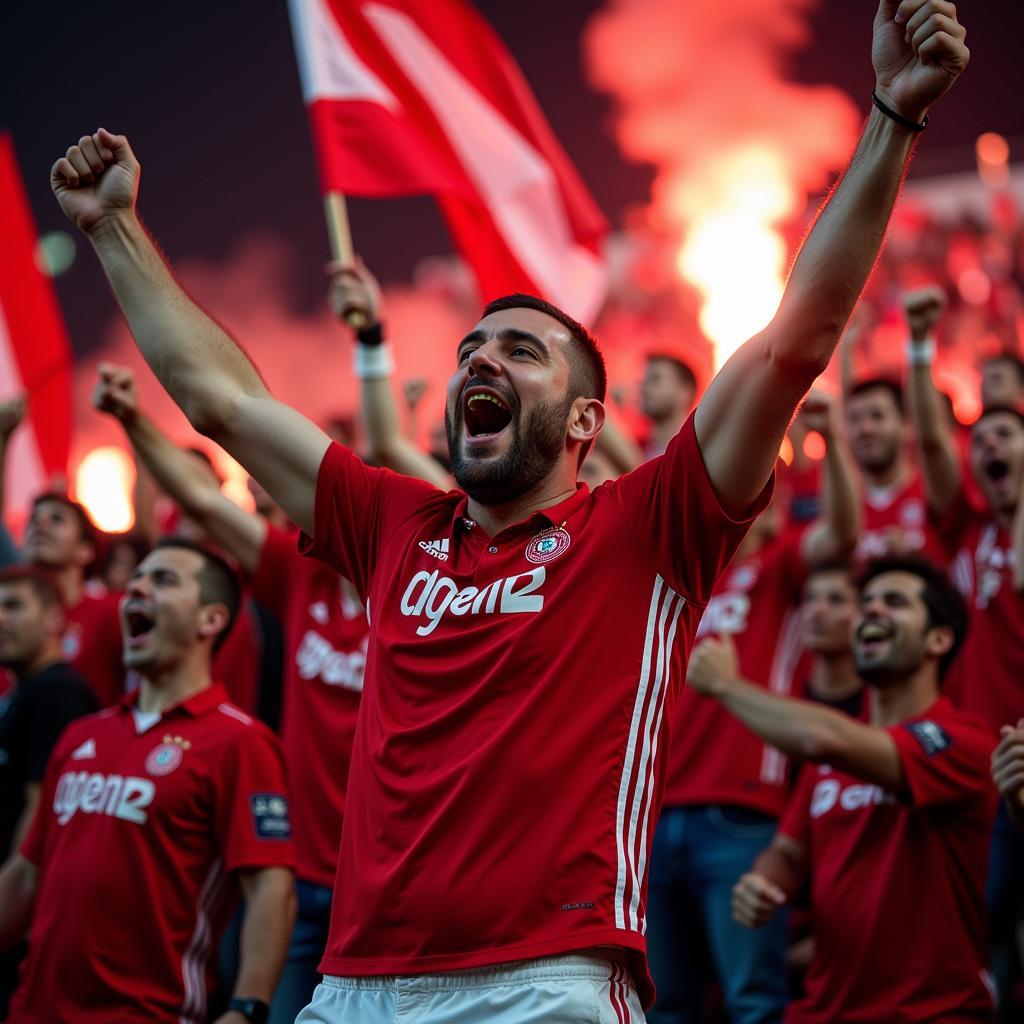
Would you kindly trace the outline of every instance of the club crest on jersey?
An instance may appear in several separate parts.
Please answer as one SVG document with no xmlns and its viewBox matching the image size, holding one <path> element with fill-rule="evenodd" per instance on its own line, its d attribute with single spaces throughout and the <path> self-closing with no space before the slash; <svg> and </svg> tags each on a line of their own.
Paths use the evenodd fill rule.
<svg viewBox="0 0 1024 1024">
<path fill-rule="evenodd" d="M 145 763 L 145 767 L 148 773 L 155 776 L 161 776 L 169 774 L 179 766 L 183 759 L 183 749 L 187 749 L 191 746 L 190 742 L 178 736 L 165 735 L 162 742 L 148 754 Z"/>
<path fill-rule="evenodd" d="M 556 527 L 548 530 L 536 536 L 528 543 L 525 553 L 527 560 L 535 564 L 540 564 L 548 562 L 558 557 L 567 550 L 571 542 L 570 534 L 562 527 Z"/>
</svg>

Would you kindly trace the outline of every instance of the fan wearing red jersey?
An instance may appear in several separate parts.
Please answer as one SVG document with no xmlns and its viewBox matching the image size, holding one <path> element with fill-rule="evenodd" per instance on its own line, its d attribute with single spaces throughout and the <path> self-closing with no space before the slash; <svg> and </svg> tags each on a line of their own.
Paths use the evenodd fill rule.
<svg viewBox="0 0 1024 1024">
<path fill-rule="evenodd" d="M 949 695 L 956 705 L 985 717 L 994 732 L 1019 720 L 1024 712 L 1024 410 L 1010 406 L 987 406 L 971 429 L 970 468 L 985 504 L 978 508 L 965 496 L 962 461 L 942 409 L 930 369 L 935 345 L 930 338 L 946 302 L 940 289 L 930 287 L 904 297 L 912 337 L 908 352 L 911 397 L 930 511 L 951 560 L 951 576 L 967 598 L 971 613 L 971 632 L 949 682 Z M 1024 838 L 1012 824 L 1003 805 L 995 824 L 988 877 L 988 895 L 997 991 L 1008 992 L 1011 983 L 1019 908 L 1024 905 Z"/>
<path fill-rule="evenodd" d="M 217 1024 L 243 1024 L 269 1000 L 283 963 L 294 914 L 293 858 L 281 756 L 271 732 L 227 702 L 224 688 L 210 681 L 210 653 L 238 610 L 238 581 L 223 561 L 193 543 L 168 537 L 138 565 L 120 605 L 127 666 L 140 674 L 140 687 L 114 707 L 74 722 L 61 736 L 47 766 L 38 812 L 20 851 L 0 872 L 0 948 L 5 948 L 29 927 L 29 953 L 11 1003 L 10 1024 L 78 1024 L 206 1021 L 211 949 L 232 910 L 232 898 L 240 885 L 246 900 L 235 1000 Z"/>
<path fill-rule="evenodd" d="M 647 1018 L 654 1024 L 674 1024 L 699 1019 L 707 993 L 707 972 L 698 966 L 708 959 L 698 937 L 704 936 L 731 1021 L 743 1023 L 779 1020 L 788 999 L 785 968 L 786 922 L 782 916 L 761 932 L 739 928 L 730 916 L 731 890 L 736 877 L 771 837 L 788 791 L 789 775 L 785 758 L 692 688 L 686 688 L 673 713 L 663 808 L 653 840 L 648 908 L 648 951 L 658 997 Z M 744 674 L 778 693 L 789 693 L 802 656 L 798 607 L 808 566 L 850 555 L 859 533 L 858 500 L 851 461 L 841 435 L 837 403 L 826 393 L 812 391 L 798 417 L 826 440 L 821 518 L 803 529 L 780 533 L 785 488 L 778 488 L 772 506 L 758 518 L 717 583 L 697 628 L 698 651 L 702 636 L 719 635 L 735 641 Z"/>
<path fill-rule="evenodd" d="M 118 595 L 89 593 L 85 585 L 86 571 L 95 558 L 97 546 L 95 529 L 84 507 L 57 491 L 38 495 L 33 501 L 25 537 L 24 556 L 27 562 L 51 574 L 59 586 L 65 605 L 67 623 L 63 639 L 63 657 L 88 679 L 103 706 L 116 702 L 124 692 L 125 684 L 120 627 L 118 617 Z"/>
<path fill-rule="evenodd" d="M 882 0 L 876 17 L 873 53 L 877 100 L 851 165 L 804 244 L 774 321 L 729 359 L 664 455 L 593 492 L 576 484 L 579 465 L 604 422 L 604 367 L 593 340 L 581 325 L 544 301 L 521 294 L 494 301 L 458 346 L 445 409 L 456 491 L 448 492 L 365 464 L 271 394 L 247 355 L 183 293 L 135 215 L 139 167 L 126 139 L 101 129 L 72 146 L 51 170 L 52 189 L 67 216 L 89 237 L 147 362 L 196 428 L 221 444 L 256 477 L 307 536 L 303 548 L 343 572 L 367 604 L 370 632 L 363 699 L 353 753 L 323 983 L 300 1020 L 392 1020 L 398 1000 L 422 1021 L 637 1021 L 653 995 L 644 957 L 646 862 L 663 780 L 666 719 L 682 680 L 685 656 L 716 579 L 766 499 L 779 446 L 799 400 L 826 366 L 875 258 L 914 140 L 911 128 L 955 81 L 969 58 L 952 6 L 937 0 Z"/>
<path fill-rule="evenodd" d="M 762 927 L 809 879 L 811 928 L 816 946 L 802 996 L 786 1011 L 787 1024 L 841 1024 L 856 1021 L 991 1021 L 994 1001 L 987 977 L 983 883 L 995 798 L 987 767 L 995 739 L 981 719 L 956 710 L 940 693 L 940 680 L 951 663 L 968 627 L 964 599 L 942 571 L 920 558 L 888 558 L 871 563 L 862 578 L 852 636 L 856 669 L 872 690 L 871 722 L 865 723 L 822 705 L 773 695 L 741 678 L 734 652 L 725 641 L 710 641 L 691 657 L 688 683 L 718 701 L 747 727 L 791 756 L 808 759 L 773 842 L 735 886 L 735 919 L 750 928 Z"/>
</svg>

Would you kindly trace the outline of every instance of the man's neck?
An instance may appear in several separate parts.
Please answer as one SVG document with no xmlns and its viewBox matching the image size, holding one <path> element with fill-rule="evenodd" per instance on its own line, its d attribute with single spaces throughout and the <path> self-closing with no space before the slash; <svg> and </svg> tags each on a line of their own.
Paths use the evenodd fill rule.
<svg viewBox="0 0 1024 1024">
<path fill-rule="evenodd" d="M 55 581 L 65 605 L 68 608 L 73 608 L 81 601 L 84 591 L 84 574 L 80 566 L 74 565 L 69 565 L 51 571 L 52 577 Z"/>
<path fill-rule="evenodd" d="M 829 702 L 840 702 L 856 694 L 864 685 L 854 669 L 852 657 L 847 654 L 836 657 L 820 656 L 815 658 L 812 664 L 808 688 L 817 699 Z"/>
<path fill-rule="evenodd" d="M 470 496 L 467 506 L 467 513 L 485 532 L 488 536 L 493 537 L 508 527 L 525 520 L 535 513 L 559 504 L 575 494 L 577 489 L 575 480 L 548 480 L 526 494 L 506 503 L 483 505 Z"/>
<path fill-rule="evenodd" d="M 902 681 L 882 687 L 871 687 L 871 721 L 873 725 L 885 727 L 895 725 L 918 716 L 928 709 L 940 697 L 935 664 L 926 664 L 914 675 Z"/>
<path fill-rule="evenodd" d="M 203 650 L 204 657 L 190 657 L 175 665 L 159 670 L 140 672 L 140 682 L 137 708 L 141 714 L 161 713 L 167 709 L 184 701 L 210 687 L 209 653 Z"/>
<path fill-rule="evenodd" d="M 880 490 L 890 488 L 902 489 L 909 481 L 910 473 L 910 466 L 905 456 L 901 454 L 890 465 L 883 468 L 874 469 L 862 468 L 862 474 L 867 485 L 872 488 Z"/>
<path fill-rule="evenodd" d="M 650 446 L 660 451 L 664 450 L 686 421 L 687 411 L 675 411 L 672 413 L 659 419 L 651 419 Z"/>
</svg>

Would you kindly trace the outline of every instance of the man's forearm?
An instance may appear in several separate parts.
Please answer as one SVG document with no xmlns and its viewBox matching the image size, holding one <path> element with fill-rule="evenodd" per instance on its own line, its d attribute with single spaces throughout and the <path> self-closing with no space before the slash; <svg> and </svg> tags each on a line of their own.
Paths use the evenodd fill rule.
<svg viewBox="0 0 1024 1024">
<path fill-rule="evenodd" d="M 18 853 L 13 853 L 0 870 L 0 953 L 4 952 L 25 935 L 29 927 L 35 895 L 38 873 L 36 867 Z"/>
<path fill-rule="evenodd" d="M 939 393 L 934 383 L 931 364 L 922 360 L 913 363 L 909 368 L 909 404 L 917 442 L 927 498 L 931 509 L 940 514 L 944 512 L 960 488 L 961 470 L 955 443 L 944 412 L 941 406 Z"/>
<path fill-rule="evenodd" d="M 873 108 L 848 169 L 817 219 L 794 264 L 778 314 L 771 328 L 773 354 L 778 361 L 823 368 L 828 362 L 876 260 L 913 145 L 914 135 Z M 814 369 L 805 386 L 809 386 L 819 369 Z"/>
<path fill-rule="evenodd" d="M 717 699 L 731 714 L 764 740 L 790 757 L 809 760 L 823 760 L 834 748 L 836 735 L 847 724 L 847 717 L 838 712 L 815 703 L 779 696 L 744 680 L 733 680 Z"/>
<path fill-rule="evenodd" d="M 827 438 L 822 490 L 822 514 L 830 541 L 830 550 L 822 553 L 824 558 L 840 557 L 853 549 L 861 528 L 861 504 L 855 480 L 851 456 L 844 440 L 837 431 Z"/>
<path fill-rule="evenodd" d="M 272 868 L 258 872 L 247 885 L 243 879 L 246 903 L 240 938 L 240 957 L 234 995 L 240 998 L 256 998 L 267 1002 L 271 1000 L 285 963 L 295 917 L 296 902 L 293 879 L 290 871 L 282 868 Z"/>
<path fill-rule="evenodd" d="M 192 301 L 175 280 L 159 252 L 134 214 L 126 212 L 109 218 L 89 236 L 143 356 L 165 388 L 196 428 L 205 433 L 216 432 L 217 424 L 230 415 L 233 396 L 266 394 L 266 389 L 254 365 L 234 341 Z"/>
</svg>

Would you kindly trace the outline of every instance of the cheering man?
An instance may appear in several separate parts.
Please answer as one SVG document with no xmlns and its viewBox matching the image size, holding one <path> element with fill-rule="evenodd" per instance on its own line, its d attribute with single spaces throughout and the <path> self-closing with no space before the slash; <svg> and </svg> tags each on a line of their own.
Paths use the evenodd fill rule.
<svg viewBox="0 0 1024 1024">
<path fill-rule="evenodd" d="M 366 465 L 298 413 L 274 399 L 247 355 L 183 293 L 135 215 L 139 167 L 126 139 L 103 130 L 82 138 L 52 167 L 52 189 L 65 212 L 93 243 L 146 360 L 195 427 L 220 443 L 257 478 L 307 536 L 303 546 L 353 581 L 368 609 L 370 640 L 327 949 L 321 968 L 327 976 L 300 1020 L 391 1021 L 397 1002 L 423 1020 L 594 1021 L 639 1020 L 653 993 L 644 958 L 646 866 L 661 784 L 666 705 L 673 702 L 702 606 L 753 516 L 764 507 L 780 442 L 801 396 L 824 369 L 876 257 L 915 135 L 928 109 L 954 82 L 969 59 L 953 5 L 939 0 L 882 1 L 875 22 L 876 102 L 852 163 L 803 247 L 774 321 L 728 362 L 664 455 L 592 493 L 576 484 L 578 466 L 604 422 L 605 367 L 589 333 L 552 305 L 521 294 L 493 302 L 458 346 L 445 409 L 453 470 L 461 490 L 449 492 Z"/>
</svg>

